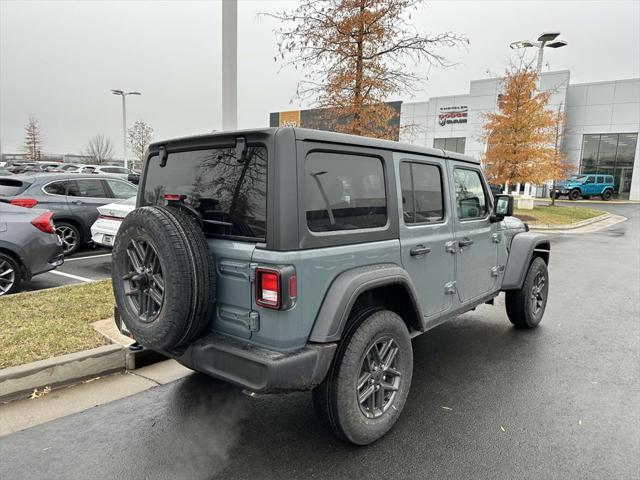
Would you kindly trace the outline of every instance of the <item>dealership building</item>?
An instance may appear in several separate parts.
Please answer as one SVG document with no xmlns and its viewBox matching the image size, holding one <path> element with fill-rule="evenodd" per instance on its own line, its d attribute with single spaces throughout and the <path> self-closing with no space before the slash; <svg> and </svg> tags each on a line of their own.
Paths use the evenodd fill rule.
<svg viewBox="0 0 640 480">
<path fill-rule="evenodd" d="M 549 109 L 564 112 L 566 120 L 561 149 L 573 165 L 575 173 L 603 173 L 613 175 L 619 197 L 640 200 L 640 145 L 638 138 L 640 127 L 640 78 L 586 83 L 571 83 L 569 71 L 543 72 L 540 82 L 540 89 L 551 92 Z M 428 101 L 412 102 L 390 102 L 392 107 L 400 110 L 399 127 L 408 126 L 412 128 L 397 128 L 399 141 L 458 152 L 480 159 L 487 146 L 482 139 L 483 114 L 497 111 L 497 101 L 503 84 L 499 77 L 470 81 L 469 92 L 458 95 L 432 97 Z M 271 112 L 270 121 L 271 126 L 298 126 L 323 129 L 316 110 Z M 538 188 L 533 190 L 538 196 L 547 194 L 545 188 Z"/>
<path fill-rule="evenodd" d="M 640 199 L 640 144 L 637 139 L 640 128 L 640 78 L 588 83 L 570 83 L 570 71 L 543 72 L 540 82 L 541 89 L 551 92 L 549 108 L 555 111 L 559 109 L 567 116 L 561 149 L 579 173 L 604 173 L 613 175 L 620 198 Z M 482 139 L 483 113 L 497 111 L 497 100 L 502 87 L 500 78 L 489 78 L 470 82 L 469 92 L 459 95 L 434 97 L 422 102 L 402 102 L 400 125 L 415 125 L 417 128 L 400 129 L 400 140 L 409 143 L 455 151 L 480 159 L 486 147 Z"/>
</svg>

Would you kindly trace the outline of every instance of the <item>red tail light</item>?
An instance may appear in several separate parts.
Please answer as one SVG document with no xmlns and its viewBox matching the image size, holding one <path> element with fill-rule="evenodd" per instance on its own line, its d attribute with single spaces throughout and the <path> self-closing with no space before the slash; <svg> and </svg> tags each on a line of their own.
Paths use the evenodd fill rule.
<svg viewBox="0 0 640 480">
<path fill-rule="evenodd" d="M 54 234 L 55 230 L 52 218 L 53 214 L 49 210 L 31 221 L 32 225 L 41 231 L 45 233 Z"/>
<path fill-rule="evenodd" d="M 35 206 L 38 203 L 36 199 L 30 198 L 15 198 L 10 201 L 10 204 L 27 208 L 31 208 Z"/>
<path fill-rule="evenodd" d="M 164 197 L 165 200 L 170 201 L 181 201 L 186 199 L 186 197 L 185 195 L 177 194 L 165 194 Z"/>
<path fill-rule="evenodd" d="M 258 268 L 256 271 L 256 303 L 261 306 L 268 308 L 277 309 L 280 307 L 281 298 L 280 279 L 280 275 L 278 271 Z"/>
</svg>

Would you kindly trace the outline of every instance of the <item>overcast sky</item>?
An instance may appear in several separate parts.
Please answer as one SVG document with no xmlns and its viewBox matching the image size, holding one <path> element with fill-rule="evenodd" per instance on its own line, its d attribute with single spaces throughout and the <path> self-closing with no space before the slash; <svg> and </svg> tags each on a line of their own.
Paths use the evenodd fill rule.
<svg viewBox="0 0 640 480">
<path fill-rule="evenodd" d="M 112 88 L 142 91 L 142 97 L 128 97 L 128 124 L 142 118 L 155 129 L 155 140 L 207 132 L 221 127 L 220 98 L 220 3 L 215 1 L 42 1 L 0 0 L 0 146 L 3 153 L 23 151 L 24 126 L 31 113 L 40 120 L 46 153 L 80 153 L 93 135 L 104 134 L 112 139 L 118 155 L 121 151 L 121 100 L 108 92 Z M 468 93 L 469 81 L 502 72 L 510 54 L 509 43 L 521 39 L 535 39 L 541 31 L 559 30 L 569 46 L 556 50 L 547 50 L 545 60 L 552 70 L 570 69 L 572 83 L 640 77 L 640 1 L 447 1 L 430 1 L 413 18 L 418 31 L 427 32 L 455 31 L 470 38 L 469 48 L 444 51 L 458 66 L 445 70 L 420 65 L 416 68 L 427 80 L 414 98 L 400 96 L 401 101 L 425 100 L 432 96 Z M 281 71 L 273 59 L 276 52 L 275 20 L 256 16 L 261 11 L 272 11 L 295 7 L 295 1 L 239 0 L 238 119 L 240 128 L 268 126 L 268 112 L 299 108 L 298 103 L 290 104 L 300 74 L 293 69 Z"/>
</svg>

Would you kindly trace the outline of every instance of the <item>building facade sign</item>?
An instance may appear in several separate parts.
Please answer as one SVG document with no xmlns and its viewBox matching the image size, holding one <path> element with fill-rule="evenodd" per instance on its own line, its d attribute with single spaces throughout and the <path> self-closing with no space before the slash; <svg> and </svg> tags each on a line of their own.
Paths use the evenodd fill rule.
<svg viewBox="0 0 640 480">
<path fill-rule="evenodd" d="M 450 107 L 441 107 L 440 112 L 438 116 L 438 122 L 440 126 L 445 126 L 451 124 L 466 124 L 468 117 L 468 106 L 452 106 Z"/>
</svg>

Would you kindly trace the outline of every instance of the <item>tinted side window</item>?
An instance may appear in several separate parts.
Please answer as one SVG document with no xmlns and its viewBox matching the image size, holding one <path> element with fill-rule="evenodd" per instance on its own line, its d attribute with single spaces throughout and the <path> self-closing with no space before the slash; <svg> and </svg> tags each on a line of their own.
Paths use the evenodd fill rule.
<svg viewBox="0 0 640 480">
<path fill-rule="evenodd" d="M 585 184 L 590 184 L 594 183 L 594 178 L 593 176 L 589 176 L 586 180 Z"/>
<path fill-rule="evenodd" d="M 484 190 L 479 172 L 472 170 L 457 168 L 454 171 L 454 183 L 456 203 L 457 215 L 460 220 L 479 218 L 485 217 L 488 211 L 487 207 L 486 194 Z"/>
<path fill-rule="evenodd" d="M 110 196 L 106 191 L 104 185 L 101 180 L 85 179 L 80 179 L 75 181 L 76 187 L 76 196 L 84 197 L 101 198 L 109 198 Z M 70 187 L 69 191 L 70 193 L 72 189 Z"/>
<path fill-rule="evenodd" d="M 444 219 L 441 174 L 439 166 L 417 163 L 403 162 L 400 167 L 401 185 L 403 197 L 403 207 L 405 223 L 421 223 L 438 221 Z"/>
<path fill-rule="evenodd" d="M 134 196 L 137 194 L 137 190 L 134 186 L 127 183 L 123 181 L 113 180 L 105 180 L 109 186 L 114 197 L 118 199 L 126 199 Z"/>
<path fill-rule="evenodd" d="M 415 223 L 415 212 L 413 190 L 413 185 L 411 167 L 411 163 L 407 162 L 401 162 L 400 167 L 400 176 L 403 211 L 403 216 L 405 223 Z"/>
<path fill-rule="evenodd" d="M 603 182 L 603 177 L 599 176 L 597 178 L 597 182 L 598 184 L 602 184 Z"/>
<path fill-rule="evenodd" d="M 43 188 L 44 191 L 49 194 L 60 195 L 66 195 L 66 181 L 60 181 L 58 182 L 53 182 L 47 185 Z"/>
<path fill-rule="evenodd" d="M 383 165 L 380 159 L 366 156 L 319 152 L 312 152 L 306 157 L 305 172 L 305 199 L 307 226 L 312 231 L 334 231 L 381 227 L 387 224 L 387 206 L 385 190 Z"/>
</svg>

